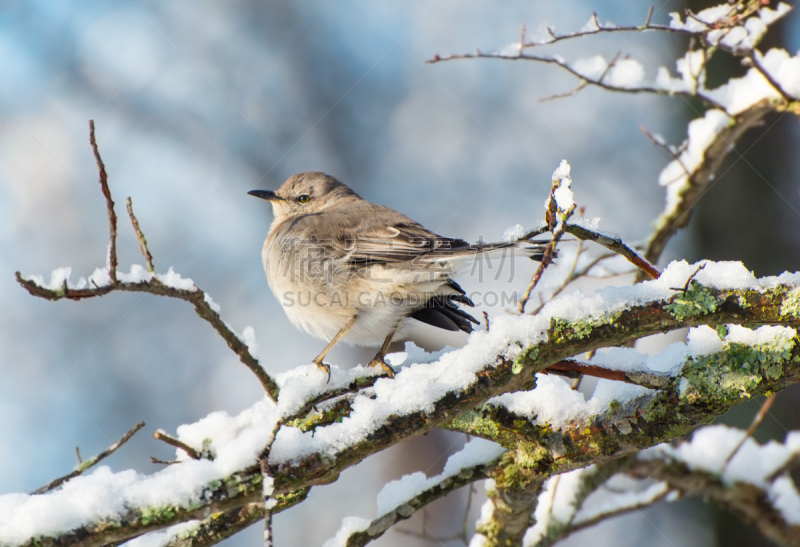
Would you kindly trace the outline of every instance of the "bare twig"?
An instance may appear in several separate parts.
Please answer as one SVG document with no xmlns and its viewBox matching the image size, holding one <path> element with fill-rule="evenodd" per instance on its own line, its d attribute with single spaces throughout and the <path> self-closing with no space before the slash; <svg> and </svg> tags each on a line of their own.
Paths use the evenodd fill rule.
<svg viewBox="0 0 800 547">
<path fill-rule="evenodd" d="M 621 238 L 613 238 L 593 231 L 573 224 L 565 224 L 565 231 L 578 238 L 584 240 L 593 241 L 624 257 L 640 270 L 653 279 L 659 278 L 660 273 L 656 268 L 645 259 L 641 257 L 632 249 L 622 242 Z"/>
<path fill-rule="evenodd" d="M 158 429 L 157 431 L 153 433 L 153 437 L 157 440 L 164 442 L 169 445 L 182 450 L 191 458 L 196 460 L 202 458 L 199 452 L 190 446 Z"/>
<path fill-rule="evenodd" d="M 32 295 L 54 301 L 64 298 L 74 300 L 102 296 L 116 290 L 135 292 L 144 292 L 160 296 L 166 296 L 187 301 L 193 305 L 197 314 L 211 325 L 220 335 L 241 360 L 257 377 L 270 399 L 277 401 L 279 390 L 277 383 L 261 366 L 243 341 L 228 326 L 214 309 L 206 294 L 195 286 L 192 290 L 172 287 L 162 283 L 154 272 L 151 255 L 132 209 L 132 204 L 128 199 L 128 210 L 151 276 L 148 280 L 137 282 L 120 282 L 117 278 L 117 257 L 116 248 L 117 218 L 115 212 L 104 164 L 100 156 L 94 132 L 94 122 L 90 120 L 90 141 L 99 170 L 99 177 L 102 191 L 106 199 L 109 221 L 110 238 L 109 267 L 110 284 L 100 286 L 92 279 L 93 287 L 80 289 L 68 287 L 66 282 L 58 291 L 37 285 L 34 281 L 23 278 L 20 272 L 16 272 L 16 281 Z"/>
<path fill-rule="evenodd" d="M 238 356 L 241 362 L 255 374 L 267 394 L 273 401 L 277 401 L 279 390 L 277 383 L 262 367 L 258 361 L 250 352 L 246 344 L 230 328 L 222 319 L 217 311 L 213 309 L 204 292 L 196 287 L 192 290 L 176 288 L 162 283 L 154 275 L 149 281 L 133 282 L 120 282 L 115 285 L 107 285 L 84 289 L 66 288 L 57 292 L 38 285 L 33 281 L 23 278 L 20 272 L 16 272 L 16 281 L 32 295 L 52 301 L 63 299 L 75 300 L 103 296 L 113 291 L 140 292 L 180 299 L 191 303 L 198 315 L 212 326 Z"/>
<path fill-rule="evenodd" d="M 673 492 L 666 487 L 663 492 L 649 499 L 634 503 L 621 506 L 609 511 L 600 512 L 588 518 L 579 521 L 572 524 L 569 529 L 569 535 L 615 517 L 639 511 L 659 503 L 668 497 Z"/>
<path fill-rule="evenodd" d="M 538 283 L 545 269 L 552 261 L 556 246 L 563 235 L 566 222 L 561 222 L 553 233 L 549 243 L 545 250 L 541 261 L 518 305 L 518 309 L 519 313 L 524 313 L 525 306 L 530 297 L 531 293 Z M 567 215 L 568 217 L 574 211 L 575 205 L 573 204 Z"/>
<path fill-rule="evenodd" d="M 70 473 L 58 478 L 43 486 L 35 490 L 32 494 L 43 494 L 56 488 L 65 483 L 73 478 L 78 476 L 114 452 L 127 442 L 135 433 L 145 426 L 145 422 L 139 422 L 127 432 L 115 443 L 102 452 L 80 463 L 78 467 Z"/>
<path fill-rule="evenodd" d="M 273 495 L 272 484 L 272 479 L 269 473 L 269 456 L 279 430 L 286 421 L 281 417 L 274 425 L 271 437 L 262 451 L 259 457 L 260 466 L 262 475 L 263 492 L 264 530 L 263 535 L 264 543 L 264 547 L 273 547 L 272 518 L 273 510 L 277 503 L 277 501 Z"/>
<path fill-rule="evenodd" d="M 179 460 L 163 460 L 150 455 L 151 463 L 155 464 L 170 465 L 181 463 L 180 462 Z"/>
<path fill-rule="evenodd" d="M 588 376 L 637 385 L 656 390 L 668 390 L 673 388 L 676 378 L 668 374 L 650 371 L 628 371 L 609 369 L 604 367 L 570 359 L 566 359 L 553 364 L 542 371 L 542 373 L 555 374 L 572 378 L 578 378 L 582 376 Z"/>
<path fill-rule="evenodd" d="M 531 231 L 519 238 L 519 241 L 526 241 L 543 234 L 549 232 L 549 227 L 546 225 Z"/>
<path fill-rule="evenodd" d="M 137 219 L 133 211 L 131 198 L 129 196 L 126 200 L 126 207 L 139 244 L 141 252 L 146 261 L 148 272 L 155 273 L 155 269 L 153 265 L 153 257 L 149 250 L 145 236 L 141 230 Z"/>
<path fill-rule="evenodd" d="M 538 283 L 545 269 L 551 264 L 556 252 L 556 247 L 564 233 L 566 223 L 575 211 L 576 205 L 573 201 L 566 210 L 562 209 L 556 198 L 556 191 L 564 184 L 569 185 L 569 179 L 555 172 L 551 184 L 549 197 L 545 207 L 545 218 L 546 226 L 525 235 L 522 239 L 529 239 L 538 233 L 551 232 L 551 238 L 544 252 L 538 267 L 518 304 L 518 313 L 524 313 L 525 306 L 530 297 L 531 293 Z"/>
<path fill-rule="evenodd" d="M 724 106 L 710 96 L 695 90 L 690 91 L 682 90 L 671 90 L 651 85 L 623 86 L 606 83 L 599 78 L 592 78 L 577 70 L 565 60 L 559 57 L 544 56 L 521 53 L 512 55 L 504 53 L 485 53 L 477 50 L 473 53 L 461 54 L 455 54 L 447 56 L 435 56 L 425 63 L 429 63 L 463 59 L 492 59 L 516 61 L 528 61 L 556 65 L 585 84 L 580 86 L 580 90 L 589 85 L 616 92 L 630 94 L 646 93 L 667 96 L 695 97 L 703 101 L 708 106 L 725 110 Z M 573 96 L 574 92 L 568 92 L 563 96 Z"/>
<path fill-rule="evenodd" d="M 651 26 L 651 22 L 652 16 L 654 12 L 654 7 L 655 6 L 651 5 L 648 10 L 644 24 L 641 28 L 643 29 L 647 29 Z M 595 19 L 596 21 L 596 16 Z"/>
<path fill-rule="evenodd" d="M 488 313 L 485 311 L 481 312 L 483 313 L 485 321 L 485 328 L 486 332 L 489 332 L 490 328 L 490 321 Z"/>
<path fill-rule="evenodd" d="M 700 271 L 704 269 L 705 265 L 705 262 L 698 266 L 695 270 L 687 279 L 683 288 L 671 288 L 671 290 L 680 291 L 685 295 L 688 291 L 692 281 Z"/>
<path fill-rule="evenodd" d="M 117 283 L 116 271 L 118 265 L 116 249 L 117 225 L 117 217 L 114 209 L 114 205 L 108 184 L 108 179 L 104 163 L 100 155 L 95 134 L 95 127 L 94 120 L 89 120 L 89 134 L 90 144 L 98 167 L 101 189 L 106 201 L 109 224 L 110 235 L 108 260 L 109 264 L 109 275 L 112 286 Z"/>
<path fill-rule="evenodd" d="M 688 141 L 684 142 L 682 146 L 676 148 L 676 147 L 667 144 L 661 137 L 657 136 L 651 132 L 644 126 L 640 126 L 640 130 L 652 143 L 666 151 L 669 156 L 679 164 L 687 176 L 691 174 L 684 165 L 681 159 L 681 154 L 686 148 Z"/>
<path fill-rule="evenodd" d="M 764 402 L 754 417 L 750 425 L 742 438 L 731 453 L 727 457 L 724 464 L 726 467 L 750 437 L 751 437 L 762 423 L 768 412 L 776 399 L 777 393 L 772 393 Z"/>
<path fill-rule="evenodd" d="M 82 464 L 83 461 L 81 455 L 80 450 L 78 446 L 75 447 L 75 452 L 78 465 Z"/>
<path fill-rule="evenodd" d="M 571 268 L 561 285 L 551 294 L 549 300 L 551 300 L 560 294 L 570 283 L 578 278 L 575 274 L 576 268 L 580 257 L 584 249 L 583 243 L 581 241 Z M 540 294 L 540 305 L 531 313 L 534 315 L 538 314 L 544 305 L 544 302 Z"/>
</svg>

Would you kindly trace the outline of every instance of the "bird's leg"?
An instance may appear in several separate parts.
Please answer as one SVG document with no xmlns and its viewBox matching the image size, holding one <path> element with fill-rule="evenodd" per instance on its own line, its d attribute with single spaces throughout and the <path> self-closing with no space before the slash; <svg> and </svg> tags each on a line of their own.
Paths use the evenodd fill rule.
<svg viewBox="0 0 800 547">
<path fill-rule="evenodd" d="M 327 374 L 326 384 L 330 381 L 330 366 L 324 363 L 323 360 L 326 355 L 354 324 L 358 314 L 354 314 L 352 318 L 345 324 L 333 338 L 321 352 L 312 362 Z"/>
<path fill-rule="evenodd" d="M 384 359 L 392 340 L 400 325 L 400 321 L 392 330 L 385 339 L 377 353 L 370 363 L 370 366 L 379 366 L 385 370 L 390 378 L 394 378 L 395 373 L 391 366 L 386 363 Z"/>
</svg>

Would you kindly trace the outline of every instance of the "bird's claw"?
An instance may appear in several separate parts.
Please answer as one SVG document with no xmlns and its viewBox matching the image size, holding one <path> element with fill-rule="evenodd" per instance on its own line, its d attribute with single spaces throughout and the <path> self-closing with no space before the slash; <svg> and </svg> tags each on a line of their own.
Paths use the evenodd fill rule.
<svg viewBox="0 0 800 547">
<path fill-rule="evenodd" d="M 330 382 L 331 374 L 331 369 L 329 365 L 322 362 L 319 362 L 315 361 L 314 364 L 319 368 L 326 374 L 326 378 L 327 378 L 325 383 L 327 384 Z"/>
<path fill-rule="evenodd" d="M 387 372 L 389 378 L 395 378 L 395 372 L 393 368 L 388 364 L 387 364 L 383 358 L 378 356 L 373 359 L 370 363 L 369 366 L 380 366 L 383 370 Z"/>
</svg>

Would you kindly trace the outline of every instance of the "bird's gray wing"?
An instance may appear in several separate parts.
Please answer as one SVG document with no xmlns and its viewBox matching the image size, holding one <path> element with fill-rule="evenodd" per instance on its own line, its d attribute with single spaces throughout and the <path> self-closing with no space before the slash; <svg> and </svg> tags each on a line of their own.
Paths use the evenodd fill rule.
<svg viewBox="0 0 800 547">
<path fill-rule="evenodd" d="M 353 264 L 389 264 L 422 260 L 429 261 L 441 260 L 471 247 L 465 240 L 439 236 L 414 223 L 379 226 L 371 226 L 354 233 L 339 242 Z"/>
</svg>

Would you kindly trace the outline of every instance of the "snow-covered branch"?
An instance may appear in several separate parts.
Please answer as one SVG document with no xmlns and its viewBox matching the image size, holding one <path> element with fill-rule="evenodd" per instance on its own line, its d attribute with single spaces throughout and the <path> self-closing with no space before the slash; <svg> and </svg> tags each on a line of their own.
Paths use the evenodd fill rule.
<svg viewBox="0 0 800 547">
<path fill-rule="evenodd" d="M 529 61 L 555 65 L 577 78 L 580 83 L 568 96 L 590 85 L 615 92 L 675 95 L 700 99 L 709 107 L 703 116 L 690 123 L 687 140 L 680 147 L 668 147 L 660 136 L 650 136 L 656 143 L 668 150 L 673 159 L 661 173 L 659 183 L 667 189 L 666 207 L 655 222 L 655 227 L 647 242 L 645 257 L 650 263 L 656 263 L 672 236 L 688 223 L 694 206 L 715 179 L 719 168 L 744 133 L 761 123 L 768 114 L 782 112 L 798 113 L 797 102 L 800 98 L 800 55 L 791 56 L 784 50 L 775 48 L 763 53 L 756 49 L 769 27 L 792 9 L 787 3 L 779 3 L 774 10 L 757 2 L 741 2 L 731 5 L 725 4 L 687 15 L 685 21 L 678 13 L 672 13 L 670 25 L 651 24 L 652 9 L 643 25 L 618 26 L 600 23 L 595 13 L 579 32 L 556 34 L 549 26 L 537 37 L 529 40 L 525 37 L 499 52 L 489 53 L 478 51 L 471 53 L 432 57 L 430 63 L 452 60 L 481 58 Z M 645 68 L 637 60 L 616 56 L 610 62 L 599 55 L 569 63 L 559 56 L 532 54 L 529 50 L 572 39 L 585 38 L 596 34 L 637 32 L 654 31 L 690 36 L 703 45 L 697 49 L 690 49 L 675 63 L 679 78 L 672 77 L 667 67 L 660 67 L 654 81 L 645 84 Z M 712 88 L 706 87 L 706 67 L 715 50 L 722 50 L 740 58 L 748 70 L 743 77 L 730 79 L 722 85 Z M 640 272 L 637 279 L 646 279 L 645 275 Z"/>
<path fill-rule="evenodd" d="M 496 317 L 490 332 L 474 332 L 464 349 L 428 354 L 410 347 L 394 379 L 380 378 L 365 392 L 353 395 L 349 414 L 320 422 L 311 432 L 285 426 L 277 433 L 268 464 L 274 495 L 283 496 L 335 480 L 342 470 L 397 442 L 441 426 L 490 439 L 521 454 L 544 477 L 639 450 L 679 436 L 749 396 L 776 390 L 800 378 L 800 351 L 795 330 L 800 314 L 800 275 L 756 279 L 740 265 L 707 263 L 702 271 L 687 263 L 673 263 L 655 280 L 628 287 L 606 288 L 588 297 L 576 294 L 548 303 L 539 315 Z M 132 473 L 123 481 L 104 469 L 69 482 L 60 490 L 44 496 L 0 496 L 0 508 L 17 524 L 31 521 L 23 515 L 37 514 L 36 526 L 16 528 L 8 540 L 13 544 L 64 545 L 78 537 L 95 537 L 98 544 L 127 537 L 259 501 L 262 490 L 258 457 L 277 421 L 296 412 L 322 391 L 352 384 L 354 377 L 367 374 L 362 367 L 345 372 L 334 368 L 330 386 L 324 388 L 312 365 L 283 375 L 278 406 L 266 400 L 234 418 L 216 414 L 194 425 L 179 428 L 178 438 L 190 446 L 201 446 L 206 438 L 217 455 L 213 461 L 188 459 L 146 478 Z M 634 350 L 618 349 L 591 361 L 629 371 L 668 370 L 673 378 L 670 389 L 656 391 L 621 383 L 604 382 L 587 402 L 572 390 L 558 391 L 556 378 L 535 375 L 548 365 L 593 349 L 630 342 L 644 336 L 688 326 L 740 323 L 788 325 L 751 330 L 731 325 L 723 341 L 715 329 L 695 329 L 688 345 L 676 345 L 656 357 L 639 356 Z M 103 505 L 103 510 L 74 514 L 68 524 L 56 515 L 78 492 L 100 489 L 116 502 Z M 139 497 L 137 484 L 163 483 L 171 499 Z M 684 291 L 685 280 L 696 273 L 692 284 Z"/>
<path fill-rule="evenodd" d="M 449 458 L 442 473 L 434 477 L 427 478 L 422 472 L 408 475 L 399 480 L 388 483 L 378 495 L 378 515 L 370 520 L 357 517 L 347 517 L 334 538 L 325 543 L 324 547 L 360 547 L 378 538 L 397 522 L 407 519 L 420 508 L 472 482 L 487 478 L 499 463 L 504 450 L 496 444 L 479 439 L 473 439 L 460 451 Z"/>
</svg>

